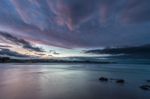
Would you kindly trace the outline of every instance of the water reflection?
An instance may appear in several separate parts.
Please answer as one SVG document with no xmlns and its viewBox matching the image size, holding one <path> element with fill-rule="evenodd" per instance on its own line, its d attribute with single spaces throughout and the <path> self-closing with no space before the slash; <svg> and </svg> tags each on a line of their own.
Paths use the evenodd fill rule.
<svg viewBox="0 0 150 99">
<path fill-rule="evenodd" d="M 105 69 L 110 66 L 106 66 L 92 65 L 85 64 L 79 65 L 70 65 L 72 64 L 66 65 L 60 65 L 54 64 L 46 65 L 48 64 L 43 65 L 39 64 L 33 65 L 19 65 L 11 64 L 3 65 L 3 67 L 1 63 L 0 68 L 0 99 L 101 99 L 134 99 L 139 99 L 143 98 L 148 99 L 150 96 L 150 94 L 144 92 L 139 89 L 137 85 L 134 85 L 142 78 L 148 79 L 147 78 L 147 73 L 142 72 L 139 74 L 132 74 L 117 72 L 111 72 L 112 70 L 113 68 L 110 69 L 111 71 Z M 119 77 L 130 78 L 130 80 L 134 78 L 135 81 L 130 84 L 126 84 L 123 86 L 119 86 L 115 83 L 110 82 L 106 83 L 101 83 L 97 80 L 100 75 L 101 77 L 101 75 L 109 77 Z M 116 69 L 116 65 L 115 68 L 113 69 Z M 139 84 L 141 83 L 140 81 Z"/>
</svg>

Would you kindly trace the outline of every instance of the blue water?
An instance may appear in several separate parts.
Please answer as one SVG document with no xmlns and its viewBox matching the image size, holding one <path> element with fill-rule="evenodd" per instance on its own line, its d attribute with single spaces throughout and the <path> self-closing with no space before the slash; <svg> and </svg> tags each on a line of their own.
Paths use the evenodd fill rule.
<svg viewBox="0 0 150 99">
<path fill-rule="evenodd" d="M 0 64 L 0 99 L 150 99 L 150 91 L 144 91 L 139 88 L 139 86 L 146 84 L 150 84 L 150 83 L 146 82 L 146 80 L 150 80 L 150 64 L 143 61 L 145 61 L 150 62 L 147 60 L 138 61 L 120 60 L 116 60 L 119 62 L 116 64 L 57 64 L 47 63 L 49 64 L 44 63 L 38 64 Z M 101 82 L 97 79 L 102 76 L 115 79 L 120 79 L 120 78 L 125 80 L 126 82 L 125 84 L 121 85 L 112 80 L 110 80 L 107 82 Z"/>
</svg>

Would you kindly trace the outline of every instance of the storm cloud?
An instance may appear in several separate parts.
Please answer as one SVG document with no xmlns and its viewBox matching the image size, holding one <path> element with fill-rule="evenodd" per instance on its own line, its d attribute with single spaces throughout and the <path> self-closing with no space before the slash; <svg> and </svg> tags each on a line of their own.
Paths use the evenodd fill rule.
<svg viewBox="0 0 150 99">
<path fill-rule="evenodd" d="M 46 45 L 61 47 L 66 48 L 90 48 L 97 47 L 120 46 L 127 46 L 149 44 L 150 42 L 150 11 L 149 0 L 0 0 L 0 31 L 2 31 L 18 37 L 24 37 L 26 40 L 16 40 L 13 38 L 9 39 L 15 42 L 21 44 L 24 48 L 33 50 L 38 51 L 42 51 L 39 49 L 34 47 L 25 41 L 29 41 Z"/>
<path fill-rule="evenodd" d="M 38 52 L 44 52 L 42 48 L 36 47 L 35 47 L 30 43 L 24 40 L 25 39 L 20 39 L 11 35 L 7 33 L 4 33 L 0 32 L 0 36 L 1 36 L 10 41 L 16 44 L 17 45 L 21 46 L 25 49 Z M 5 47 L 9 47 L 7 46 L 2 46 Z"/>
</svg>

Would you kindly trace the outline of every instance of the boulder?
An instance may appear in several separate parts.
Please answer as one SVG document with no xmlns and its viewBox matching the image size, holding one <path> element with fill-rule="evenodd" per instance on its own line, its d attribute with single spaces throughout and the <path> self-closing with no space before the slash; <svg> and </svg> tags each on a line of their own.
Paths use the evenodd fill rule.
<svg viewBox="0 0 150 99">
<path fill-rule="evenodd" d="M 150 80 L 146 80 L 146 81 L 150 83 Z"/>
<path fill-rule="evenodd" d="M 124 84 L 125 82 L 126 81 L 122 79 L 118 79 L 117 81 L 116 79 L 116 83 Z"/>
<path fill-rule="evenodd" d="M 143 90 L 150 91 L 150 85 L 143 85 L 139 87 L 142 89 Z"/>
<path fill-rule="evenodd" d="M 108 81 L 108 78 L 104 77 L 100 77 L 99 80 L 102 81 Z"/>
</svg>

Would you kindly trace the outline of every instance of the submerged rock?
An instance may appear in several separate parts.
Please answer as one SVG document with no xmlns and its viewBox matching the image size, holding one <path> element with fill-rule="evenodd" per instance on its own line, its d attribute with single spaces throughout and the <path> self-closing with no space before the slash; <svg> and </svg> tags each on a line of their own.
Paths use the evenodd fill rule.
<svg viewBox="0 0 150 99">
<path fill-rule="evenodd" d="M 150 80 L 146 80 L 146 81 L 150 83 Z"/>
<path fill-rule="evenodd" d="M 122 79 L 118 79 L 117 81 L 116 79 L 116 83 L 124 84 L 125 82 L 126 81 Z"/>
<path fill-rule="evenodd" d="M 150 85 L 144 85 L 140 86 L 141 89 L 144 90 L 150 91 Z"/>
<path fill-rule="evenodd" d="M 108 81 L 108 78 L 104 77 L 100 77 L 99 80 L 102 81 Z"/>
</svg>

